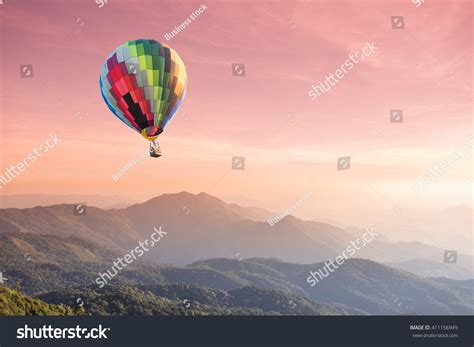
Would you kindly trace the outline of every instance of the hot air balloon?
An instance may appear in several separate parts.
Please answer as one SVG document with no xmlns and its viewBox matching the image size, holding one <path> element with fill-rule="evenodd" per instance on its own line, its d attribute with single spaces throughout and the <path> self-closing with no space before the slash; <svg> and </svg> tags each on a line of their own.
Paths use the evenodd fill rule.
<svg viewBox="0 0 474 347">
<path fill-rule="evenodd" d="M 161 134 L 180 106 L 186 93 L 187 77 L 185 66 L 178 54 L 170 47 L 155 40 L 143 39 L 129 41 L 118 47 L 108 56 L 102 67 L 100 78 L 100 86 L 102 95 L 109 109 L 124 123 L 139 133 L 146 139 L 150 141 L 150 156 L 155 157 L 161 156 L 161 151 L 156 139 Z"/>
</svg>

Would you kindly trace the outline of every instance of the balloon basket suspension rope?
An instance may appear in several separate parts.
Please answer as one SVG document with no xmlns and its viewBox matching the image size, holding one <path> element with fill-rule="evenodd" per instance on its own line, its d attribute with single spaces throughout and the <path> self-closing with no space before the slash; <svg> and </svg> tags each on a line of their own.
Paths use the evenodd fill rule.
<svg viewBox="0 0 474 347">
<path fill-rule="evenodd" d="M 150 156 L 156 158 L 160 157 L 162 155 L 160 147 L 157 141 L 156 140 L 152 140 L 150 143 Z"/>
</svg>

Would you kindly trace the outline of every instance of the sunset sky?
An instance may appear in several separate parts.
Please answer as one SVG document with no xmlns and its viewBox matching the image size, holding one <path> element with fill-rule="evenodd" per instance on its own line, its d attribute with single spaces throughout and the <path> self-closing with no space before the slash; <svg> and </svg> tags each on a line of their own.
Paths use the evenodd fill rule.
<svg viewBox="0 0 474 347">
<path fill-rule="evenodd" d="M 256 205 L 279 211 L 289 208 L 308 191 L 313 193 L 295 214 L 308 218 L 337 218 L 338 213 L 353 215 L 368 214 L 375 209 L 391 210 L 394 205 L 415 208 L 442 208 L 461 205 L 472 206 L 472 152 L 468 151 L 421 193 L 415 191 L 414 184 L 458 148 L 468 145 L 473 136 L 472 109 L 472 4 L 468 1 L 427 1 L 417 8 L 411 1 L 206 1 L 207 10 L 169 42 L 163 38 L 202 4 L 194 1 L 144 1 L 110 0 L 100 9 L 94 0 L 72 1 L 4 0 L 0 6 L 1 44 L 0 112 L 1 120 L 0 174 L 4 174 L 7 167 L 22 160 L 52 132 L 63 141 L 0 191 L 0 195 L 29 194 L 89 194 L 118 195 L 136 201 L 162 194 L 186 190 L 195 193 L 202 191 L 248 205 Z M 164 156 L 158 159 L 146 158 L 116 182 L 111 176 L 146 149 L 148 144 L 141 136 L 125 126 L 108 110 L 100 94 L 99 75 L 102 63 L 111 51 L 124 42 L 138 38 L 149 38 L 165 42 L 180 54 L 188 71 L 188 91 L 181 108 L 160 137 L 160 143 Z M 366 42 L 374 42 L 378 50 L 353 67 L 341 81 L 313 102 L 308 95 L 311 85 L 323 81 L 326 74 L 335 72 L 348 57 L 363 48 Z M 389 109 L 403 109 L 404 123 L 390 123 Z M 351 156 L 351 170 L 337 171 L 337 157 Z M 231 170 L 232 156 L 245 156 L 245 170 Z M 391 16 L 404 16 L 405 30 L 391 29 Z M 246 77 L 232 76 L 232 63 L 245 63 Z M 33 64 L 33 78 L 21 78 L 19 65 Z"/>
</svg>

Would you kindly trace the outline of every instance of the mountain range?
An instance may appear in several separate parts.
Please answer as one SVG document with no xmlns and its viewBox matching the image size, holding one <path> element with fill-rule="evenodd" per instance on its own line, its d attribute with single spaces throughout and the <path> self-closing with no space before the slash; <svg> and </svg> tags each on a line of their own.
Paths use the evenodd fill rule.
<svg viewBox="0 0 474 347">
<path fill-rule="evenodd" d="M 20 209 L 0 209 L 0 232 L 17 232 L 63 236 L 72 235 L 91 240 L 102 245 L 124 249 L 135 247 L 139 241 L 149 238 L 154 229 L 161 226 L 168 233 L 159 244 L 144 255 L 149 260 L 182 265 L 209 258 L 277 258 L 284 261 L 309 264 L 337 257 L 350 243 L 366 231 L 360 229 L 339 227 L 323 222 L 301 220 L 289 215 L 271 227 L 265 220 L 272 213 L 260 208 L 250 208 L 228 203 L 205 193 L 193 194 L 184 192 L 176 194 L 165 194 L 142 203 L 123 208 L 106 210 L 88 205 L 84 214 L 78 215 L 74 205 L 66 204 Z M 392 242 L 379 232 L 379 236 L 369 244 L 357 251 L 356 257 L 377 261 L 425 276 L 441 275 L 457 279 L 473 278 L 473 256 L 458 254 L 456 264 L 443 264 L 445 250 L 417 242 Z M 420 259 L 425 262 L 421 265 L 415 259 Z"/>
<path fill-rule="evenodd" d="M 166 194 L 142 203 L 122 208 L 102 209 L 94 206 L 62 204 L 21 209 L 16 208 L 0 209 L 0 271 L 8 284 L 0 292 L 0 314 L 179 315 L 385 315 L 402 314 L 457 315 L 472 314 L 474 305 L 473 293 L 472 256 L 458 254 L 454 264 L 442 264 L 444 250 L 417 242 L 392 242 L 379 232 L 371 243 L 361 247 L 335 271 L 311 286 L 307 279 L 311 272 L 325 268 L 327 260 L 335 258 L 366 230 L 345 228 L 320 221 L 305 221 L 290 215 L 270 225 L 265 220 L 275 215 L 263 209 L 230 204 L 205 193 L 195 195 L 183 192 L 178 194 Z M 135 249 L 146 241 L 151 243 L 141 258 L 135 259 L 102 286 L 96 279 L 111 269 L 116 260 Z M 158 243 L 151 240 L 157 229 L 165 232 Z"/>
<path fill-rule="evenodd" d="M 1 270 L 8 283 L 26 294 L 56 307 L 75 307 L 79 301 L 83 306 L 86 314 L 110 315 L 117 314 L 143 315 L 168 314 L 243 314 L 260 315 L 264 314 L 355 315 L 377 314 L 381 315 L 400 314 L 472 314 L 474 305 L 473 292 L 474 280 L 459 281 L 442 278 L 422 278 L 416 275 L 365 259 L 350 259 L 336 271 L 312 288 L 307 282 L 308 273 L 322 267 L 325 263 L 316 263 L 305 265 L 265 258 L 203 260 L 184 266 L 160 264 L 153 261 L 136 260 L 101 289 L 95 281 L 99 273 L 107 271 L 117 257 L 123 255 L 123 250 L 106 246 L 74 236 L 39 235 L 16 232 L 0 234 L 0 258 Z"/>
<path fill-rule="evenodd" d="M 53 195 L 49 194 L 20 194 L 16 195 L 0 195 L 0 208 L 29 208 L 39 206 L 48 206 L 56 204 L 74 204 L 87 201 L 91 205 L 105 209 L 118 208 L 124 208 L 130 206 L 134 202 L 119 196 L 114 196 L 90 194 Z"/>
</svg>

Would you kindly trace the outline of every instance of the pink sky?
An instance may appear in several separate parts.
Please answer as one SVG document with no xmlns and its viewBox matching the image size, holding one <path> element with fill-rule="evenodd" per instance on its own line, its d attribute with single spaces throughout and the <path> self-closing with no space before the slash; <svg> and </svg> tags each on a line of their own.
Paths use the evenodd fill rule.
<svg viewBox="0 0 474 347">
<path fill-rule="evenodd" d="M 98 82 L 101 63 L 114 48 L 130 39 L 150 38 L 165 42 L 164 35 L 185 20 L 202 3 L 191 1 L 145 1 L 111 0 L 100 9 L 94 1 L 5 1 L 0 7 L 1 33 L 1 134 L 0 173 L 21 160 L 53 132 L 63 141 L 0 191 L 2 195 L 35 193 L 119 195 L 140 200 L 164 193 L 186 190 L 251 201 L 275 210 L 285 210 L 309 190 L 314 194 L 297 213 L 306 216 L 328 216 L 340 210 L 366 214 L 374 206 L 391 209 L 394 204 L 416 207 L 472 204 L 472 153 L 457 161 L 422 194 L 414 192 L 413 183 L 459 146 L 467 144 L 472 137 L 472 6 L 469 1 L 427 1 L 417 8 L 409 1 L 206 1 L 207 10 L 183 31 L 167 43 L 178 52 L 186 65 L 189 80 L 186 100 L 159 141 L 165 156 L 157 160 L 148 157 L 116 182 L 110 177 L 148 147 L 146 141 L 115 118 L 102 100 Z M 380 49 L 352 69 L 337 85 L 313 102 L 307 94 L 312 85 L 321 82 L 326 74 L 333 73 L 353 53 L 360 50 L 368 40 Z M 230 171 L 231 156 L 246 156 L 246 171 Z M 337 157 L 352 155 L 352 168 L 347 171 L 336 171 Z M 389 109 L 404 109 L 404 124 L 390 124 Z M 391 30 L 390 16 L 404 15 L 405 30 Z M 34 78 L 20 78 L 19 64 L 33 64 Z M 231 63 L 245 63 L 246 78 L 232 76 Z"/>
</svg>

